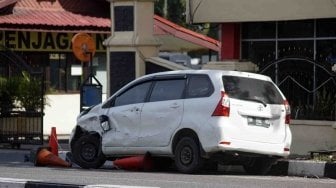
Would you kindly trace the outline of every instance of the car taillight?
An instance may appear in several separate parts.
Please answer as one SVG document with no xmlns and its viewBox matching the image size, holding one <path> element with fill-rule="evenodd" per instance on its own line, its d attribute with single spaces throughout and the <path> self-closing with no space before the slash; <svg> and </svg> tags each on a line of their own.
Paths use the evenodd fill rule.
<svg viewBox="0 0 336 188">
<path fill-rule="evenodd" d="M 228 117 L 230 114 L 230 102 L 228 94 L 226 94 L 226 93 L 222 91 L 221 94 L 221 98 L 216 107 L 212 115 L 213 116 L 224 116 Z"/>
<path fill-rule="evenodd" d="M 291 115 L 290 106 L 287 100 L 284 101 L 284 102 L 286 114 L 285 119 L 285 124 L 290 124 Z"/>
</svg>

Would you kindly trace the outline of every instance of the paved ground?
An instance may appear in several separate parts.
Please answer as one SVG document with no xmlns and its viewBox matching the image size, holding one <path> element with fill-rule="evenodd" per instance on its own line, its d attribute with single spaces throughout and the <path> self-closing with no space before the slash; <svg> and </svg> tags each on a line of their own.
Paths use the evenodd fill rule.
<svg viewBox="0 0 336 188">
<path fill-rule="evenodd" d="M 286 160 L 280 161 L 277 165 L 273 167 L 270 174 L 273 175 L 282 175 L 310 177 L 323 177 L 332 178 L 336 179 L 336 163 L 331 163 L 308 160 L 294 160 Z M 0 163 L 4 164 L 5 163 L 20 163 L 29 161 L 31 157 L 33 150 L 39 147 L 34 145 L 22 145 L 20 149 L 13 149 L 8 145 L 4 144 L 0 144 Z M 65 154 L 69 149 L 67 141 L 59 141 L 59 150 L 61 158 L 65 159 Z M 243 170 L 239 167 L 234 169 L 230 169 L 238 172 Z M 46 147 L 49 143 L 45 143 Z"/>
</svg>

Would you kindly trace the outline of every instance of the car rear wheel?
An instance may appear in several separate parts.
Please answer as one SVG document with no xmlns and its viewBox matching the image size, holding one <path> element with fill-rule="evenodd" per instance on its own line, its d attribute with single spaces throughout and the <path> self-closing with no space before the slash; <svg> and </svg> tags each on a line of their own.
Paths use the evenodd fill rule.
<svg viewBox="0 0 336 188">
<path fill-rule="evenodd" d="M 183 173 L 192 173 L 196 172 L 200 170 L 203 164 L 203 160 L 200 155 L 200 148 L 198 143 L 194 138 L 188 137 L 183 137 L 177 144 L 175 151 L 175 164 L 178 170 Z"/>
<path fill-rule="evenodd" d="M 83 168 L 98 168 L 100 167 L 105 163 L 106 159 L 101 150 L 101 147 L 100 140 L 97 136 L 91 135 L 85 135 L 81 137 L 76 141 L 72 150 L 74 162 Z"/>
</svg>

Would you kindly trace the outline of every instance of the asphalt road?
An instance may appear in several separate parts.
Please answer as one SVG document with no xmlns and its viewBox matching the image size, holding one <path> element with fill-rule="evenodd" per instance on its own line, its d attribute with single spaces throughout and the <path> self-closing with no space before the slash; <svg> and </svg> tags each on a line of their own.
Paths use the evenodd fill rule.
<svg viewBox="0 0 336 188">
<path fill-rule="evenodd" d="M 244 187 L 254 188 L 267 187 L 295 187 L 318 188 L 336 187 L 336 180 L 323 178 L 323 179 L 299 177 L 259 176 L 250 176 L 243 173 L 230 170 L 223 172 L 210 173 L 206 172 L 199 174 L 190 175 L 186 174 L 181 174 L 175 171 L 157 172 L 134 172 L 114 169 L 110 163 L 106 164 L 103 169 L 99 169 L 89 170 L 76 167 L 68 168 L 42 167 L 35 167 L 31 162 L 24 162 L 24 156 L 29 154 L 30 150 L 22 150 L 0 149 L 0 178 L 10 178 L 49 182 L 55 183 L 85 185 L 99 184 L 136 186 L 157 187 L 169 188 L 174 187 L 193 188 L 198 187 L 202 188 L 231 187 L 237 188 Z"/>
</svg>

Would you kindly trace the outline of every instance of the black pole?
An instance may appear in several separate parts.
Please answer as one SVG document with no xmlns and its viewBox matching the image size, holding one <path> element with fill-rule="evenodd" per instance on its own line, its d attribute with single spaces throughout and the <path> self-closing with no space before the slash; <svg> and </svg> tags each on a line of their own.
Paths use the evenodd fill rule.
<svg viewBox="0 0 336 188">
<path fill-rule="evenodd" d="M 90 58 L 89 67 L 90 65 L 89 70 L 90 68 L 89 77 L 89 83 L 92 84 L 93 84 L 92 79 L 93 75 L 94 77 L 93 72 L 93 64 L 92 60 L 93 62 L 92 52 L 87 52 L 85 53 L 89 54 Z"/>
</svg>

